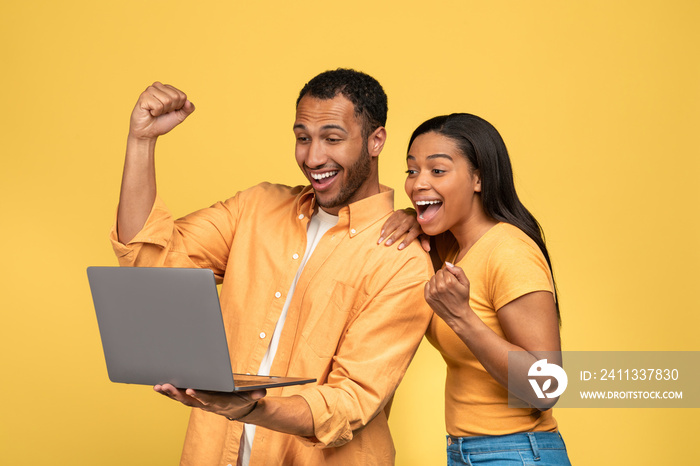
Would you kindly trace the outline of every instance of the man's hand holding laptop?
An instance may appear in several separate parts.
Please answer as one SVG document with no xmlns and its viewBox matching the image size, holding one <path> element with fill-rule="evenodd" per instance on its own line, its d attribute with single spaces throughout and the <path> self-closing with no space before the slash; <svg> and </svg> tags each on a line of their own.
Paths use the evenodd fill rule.
<svg viewBox="0 0 700 466">
<path fill-rule="evenodd" d="M 187 406 L 197 408 L 224 416 L 230 420 L 239 420 L 245 417 L 254 410 L 259 400 L 266 396 L 266 390 L 257 390 L 245 392 L 238 392 L 232 393 L 204 391 L 191 389 L 181 390 L 170 384 L 154 385 L 155 391 L 172 399 L 180 402 Z"/>
</svg>

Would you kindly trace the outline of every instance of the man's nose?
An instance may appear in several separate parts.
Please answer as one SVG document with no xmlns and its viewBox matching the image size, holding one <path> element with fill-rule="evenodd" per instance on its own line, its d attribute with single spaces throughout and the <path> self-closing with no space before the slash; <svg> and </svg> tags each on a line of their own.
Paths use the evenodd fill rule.
<svg viewBox="0 0 700 466">
<path fill-rule="evenodd" d="M 327 163 L 328 159 L 325 149 L 320 141 L 311 141 L 313 142 L 309 145 L 309 149 L 307 153 L 305 163 L 309 168 L 314 169 L 320 168 Z"/>
</svg>

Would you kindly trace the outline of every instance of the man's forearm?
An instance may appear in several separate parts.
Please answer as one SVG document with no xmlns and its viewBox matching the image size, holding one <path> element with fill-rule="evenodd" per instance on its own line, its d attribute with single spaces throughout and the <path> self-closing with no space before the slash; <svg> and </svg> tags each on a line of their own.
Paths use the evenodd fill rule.
<svg viewBox="0 0 700 466">
<path fill-rule="evenodd" d="M 125 163 L 117 219 L 117 230 L 119 242 L 127 244 L 144 226 L 155 200 L 156 194 L 155 165 L 154 158 L 156 140 L 160 136 L 167 133 L 182 122 L 195 110 L 194 106 L 187 98 L 186 94 L 170 85 L 155 82 L 140 95 L 131 115 Z"/>
<path fill-rule="evenodd" d="M 239 420 L 242 422 L 253 424 L 273 430 L 294 435 L 306 437 L 314 437 L 314 424 L 311 410 L 308 404 L 304 398 L 300 396 L 291 396 L 289 397 L 266 397 L 259 400 L 257 406 L 251 413 Z"/>
<path fill-rule="evenodd" d="M 314 436 L 314 423 L 311 410 L 306 400 L 302 397 L 297 395 L 286 397 L 264 397 L 264 391 L 260 391 L 236 393 L 224 393 L 177 389 L 170 384 L 154 385 L 154 390 L 188 406 L 201 409 L 243 422 L 256 425 L 280 432 L 301 436 L 310 437 Z M 251 412 L 250 407 L 257 401 L 255 406 Z"/>
<path fill-rule="evenodd" d="M 119 241 L 124 244 L 128 243 L 144 226 L 154 203 L 156 195 L 155 162 L 154 157 L 156 140 L 133 139 L 129 138 L 127 148 L 117 216 L 117 231 Z"/>
</svg>

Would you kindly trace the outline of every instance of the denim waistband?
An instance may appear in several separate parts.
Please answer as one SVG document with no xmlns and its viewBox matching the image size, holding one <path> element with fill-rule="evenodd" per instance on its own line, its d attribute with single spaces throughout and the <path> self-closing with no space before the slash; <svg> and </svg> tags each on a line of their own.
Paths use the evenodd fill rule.
<svg viewBox="0 0 700 466">
<path fill-rule="evenodd" d="M 531 449 L 536 457 L 539 457 L 538 451 L 542 449 L 566 449 L 565 444 L 559 432 L 533 432 L 529 433 L 520 433 L 498 436 L 459 437 L 447 436 L 448 449 L 453 445 L 462 450 L 471 453 L 480 453 L 509 450 L 514 449 Z"/>
</svg>

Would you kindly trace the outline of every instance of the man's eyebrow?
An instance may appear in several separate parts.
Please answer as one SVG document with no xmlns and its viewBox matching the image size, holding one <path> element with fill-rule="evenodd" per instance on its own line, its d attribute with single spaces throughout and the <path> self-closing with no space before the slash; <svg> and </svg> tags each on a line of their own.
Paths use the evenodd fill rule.
<svg viewBox="0 0 700 466">
<path fill-rule="evenodd" d="M 451 160 L 449 161 L 454 161 L 452 157 L 450 155 L 441 153 L 436 153 L 438 154 L 433 154 L 426 157 L 426 160 L 430 160 L 438 158 L 445 158 Z M 406 158 L 408 160 L 415 160 L 415 157 L 409 154 Z"/>
<path fill-rule="evenodd" d="M 321 130 L 334 130 L 332 129 L 338 130 L 344 133 L 344 134 L 348 134 L 348 131 L 343 127 L 339 125 L 333 124 L 328 124 L 330 125 L 325 125 L 321 127 Z M 300 123 L 293 125 L 293 129 L 296 130 L 298 129 L 306 131 L 307 129 L 305 125 Z"/>
<path fill-rule="evenodd" d="M 328 124 L 330 125 L 325 125 L 320 129 L 324 130 L 328 130 L 335 129 L 340 131 L 346 134 L 348 133 L 346 129 L 343 127 L 339 125 L 333 124 Z"/>
</svg>

